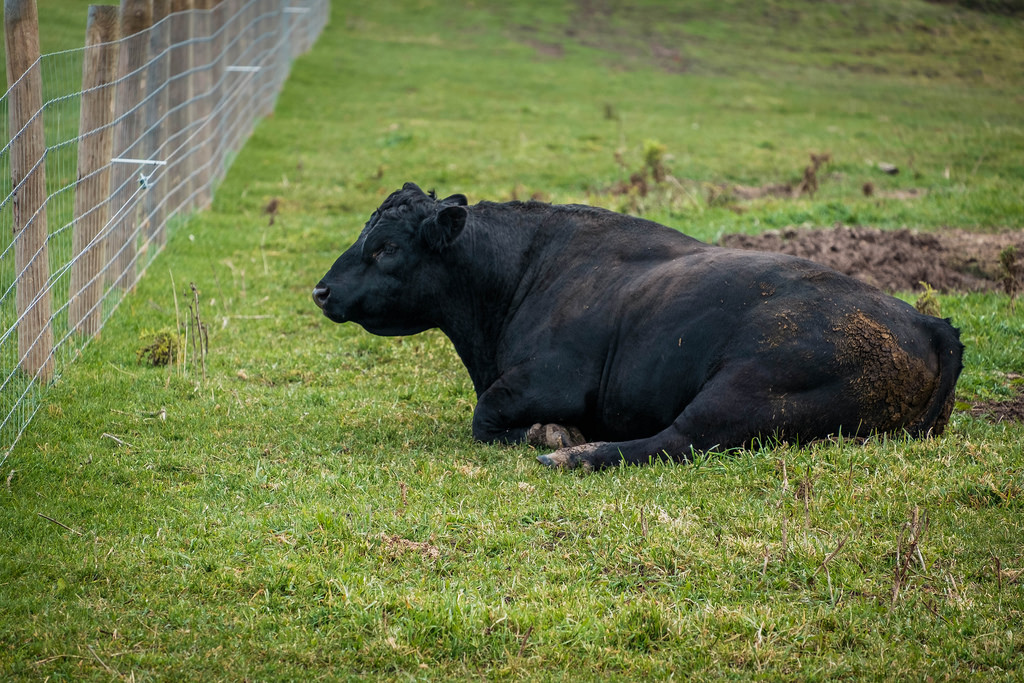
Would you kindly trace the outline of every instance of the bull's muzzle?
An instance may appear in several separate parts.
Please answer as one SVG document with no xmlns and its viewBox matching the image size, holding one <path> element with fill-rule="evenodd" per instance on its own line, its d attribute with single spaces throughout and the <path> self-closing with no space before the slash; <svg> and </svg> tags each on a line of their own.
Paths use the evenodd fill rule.
<svg viewBox="0 0 1024 683">
<path fill-rule="evenodd" d="M 319 283 L 312 291 L 312 297 L 315 303 L 320 309 L 324 309 L 330 296 L 330 288 Z"/>
</svg>

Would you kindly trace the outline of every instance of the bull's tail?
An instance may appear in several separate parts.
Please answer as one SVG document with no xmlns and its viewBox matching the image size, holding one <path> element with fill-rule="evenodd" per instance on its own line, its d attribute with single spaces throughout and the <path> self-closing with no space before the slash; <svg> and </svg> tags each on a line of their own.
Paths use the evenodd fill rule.
<svg viewBox="0 0 1024 683">
<path fill-rule="evenodd" d="M 941 435 L 948 422 L 955 403 L 955 387 L 962 368 L 963 345 L 960 341 L 959 330 L 952 326 L 950 319 L 942 320 L 936 319 L 933 329 L 934 348 L 938 361 L 938 382 L 935 390 L 920 417 L 908 430 L 912 435 L 925 437 Z"/>
</svg>

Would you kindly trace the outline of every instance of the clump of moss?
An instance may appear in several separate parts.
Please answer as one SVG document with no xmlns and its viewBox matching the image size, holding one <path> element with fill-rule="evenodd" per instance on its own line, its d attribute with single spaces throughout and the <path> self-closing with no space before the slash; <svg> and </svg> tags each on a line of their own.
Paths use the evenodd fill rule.
<svg viewBox="0 0 1024 683">
<path fill-rule="evenodd" d="M 148 364 L 155 367 L 168 365 L 177 362 L 180 344 L 178 335 L 172 332 L 163 331 L 152 336 L 150 342 L 137 350 L 137 359 L 140 364 Z"/>
<path fill-rule="evenodd" d="M 668 170 L 665 164 L 667 148 L 664 144 L 656 140 L 646 140 L 643 145 L 643 149 L 645 172 L 649 171 L 653 177 L 655 182 L 660 183 L 664 181 L 668 175 Z"/>
<path fill-rule="evenodd" d="M 924 289 L 923 293 L 919 296 L 914 305 L 919 312 L 936 317 L 941 317 L 940 303 L 935 295 L 935 290 L 926 282 L 919 282 Z"/>
</svg>

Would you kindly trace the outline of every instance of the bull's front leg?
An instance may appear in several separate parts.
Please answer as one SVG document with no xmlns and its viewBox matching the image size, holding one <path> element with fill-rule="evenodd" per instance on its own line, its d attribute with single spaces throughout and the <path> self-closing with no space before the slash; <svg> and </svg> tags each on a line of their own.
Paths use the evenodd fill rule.
<svg viewBox="0 0 1024 683">
<path fill-rule="evenodd" d="M 559 449 L 586 443 L 586 439 L 575 426 L 555 423 L 548 418 L 550 408 L 542 408 L 528 391 L 519 390 L 500 379 L 480 396 L 473 416 L 473 437 L 479 441 L 487 443 L 527 443 L 535 447 Z M 553 411 L 559 414 L 569 414 L 564 411 Z"/>
</svg>

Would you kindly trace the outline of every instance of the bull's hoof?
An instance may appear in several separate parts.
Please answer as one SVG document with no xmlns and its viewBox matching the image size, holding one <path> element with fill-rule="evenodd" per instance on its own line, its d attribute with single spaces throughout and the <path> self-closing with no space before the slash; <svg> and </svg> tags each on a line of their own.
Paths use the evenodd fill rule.
<svg viewBox="0 0 1024 683">
<path fill-rule="evenodd" d="M 537 457 L 538 462 L 553 469 L 581 469 L 589 471 L 595 469 L 597 464 L 596 457 L 596 450 L 605 442 L 594 442 L 560 449 L 548 454 L 541 455 Z"/>
<path fill-rule="evenodd" d="M 542 448 L 559 449 L 585 444 L 586 440 L 580 431 L 574 427 L 566 427 L 556 424 L 538 424 L 533 425 L 527 432 L 526 440 L 529 445 Z"/>
</svg>

